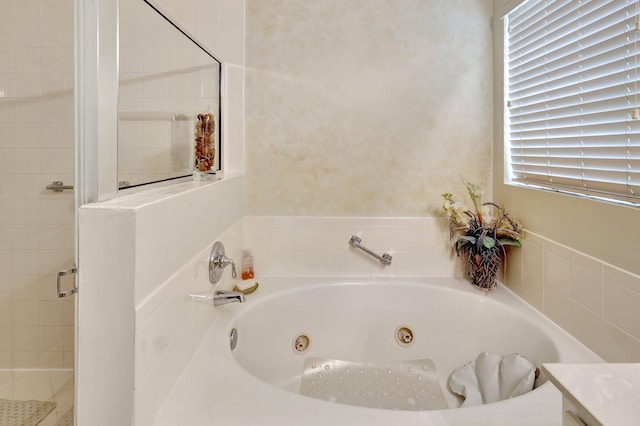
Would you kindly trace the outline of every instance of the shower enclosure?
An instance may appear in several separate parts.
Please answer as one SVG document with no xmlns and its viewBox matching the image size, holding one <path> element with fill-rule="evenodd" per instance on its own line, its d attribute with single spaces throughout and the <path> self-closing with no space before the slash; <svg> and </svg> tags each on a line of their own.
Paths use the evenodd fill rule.
<svg viewBox="0 0 640 426">
<path fill-rule="evenodd" d="M 75 202 L 72 190 L 46 189 L 56 181 L 67 187 L 74 185 L 74 0 L 6 0 L 0 2 L 0 14 L 4 18 L 0 30 L 0 399 L 4 411 L 14 409 L 16 401 L 35 400 L 41 402 L 55 402 L 56 406 L 39 414 L 46 420 L 42 424 L 72 424 L 73 390 L 75 297 L 58 298 L 56 288 L 56 273 L 74 267 L 75 237 Z M 73 278 L 65 277 L 63 281 L 66 287 L 73 287 Z"/>
</svg>

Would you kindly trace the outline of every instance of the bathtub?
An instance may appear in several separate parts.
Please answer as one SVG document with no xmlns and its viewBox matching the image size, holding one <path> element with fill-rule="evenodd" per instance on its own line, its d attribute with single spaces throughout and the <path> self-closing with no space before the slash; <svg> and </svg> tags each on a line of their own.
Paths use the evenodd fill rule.
<svg viewBox="0 0 640 426">
<path fill-rule="evenodd" d="M 156 426 L 181 425 L 554 425 L 561 425 L 562 395 L 544 376 L 540 376 L 533 391 L 512 399 L 480 406 L 460 408 L 461 399 L 448 390 L 447 381 L 451 372 L 484 351 L 506 354 L 520 353 L 539 367 L 544 363 L 584 363 L 603 362 L 600 358 L 503 286 L 488 294 L 461 280 L 452 278 L 410 279 L 345 280 L 312 278 L 261 278 L 259 291 L 246 297 L 246 303 L 211 307 L 194 305 L 194 309 L 216 309 L 219 315 L 156 418 Z M 395 410 L 355 406 L 323 400 L 299 394 L 304 371 L 308 374 L 310 357 L 344 360 L 359 365 L 391 365 L 425 359 L 432 360 L 447 407 L 433 410 Z M 231 350 L 230 333 L 235 329 L 237 344 Z"/>
</svg>

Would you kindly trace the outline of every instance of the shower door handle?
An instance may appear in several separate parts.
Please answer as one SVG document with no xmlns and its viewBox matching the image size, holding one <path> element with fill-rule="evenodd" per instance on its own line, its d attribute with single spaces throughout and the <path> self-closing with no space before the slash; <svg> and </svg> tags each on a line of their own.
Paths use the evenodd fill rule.
<svg viewBox="0 0 640 426">
<path fill-rule="evenodd" d="M 77 293 L 77 288 L 75 285 L 75 279 L 74 281 L 74 285 L 72 289 L 65 291 L 61 291 L 62 284 L 61 286 L 62 277 L 69 275 L 73 275 L 77 272 L 77 268 L 75 265 L 73 268 L 57 272 L 57 278 L 56 282 L 57 288 L 57 298 L 64 298 L 73 295 Z"/>
<path fill-rule="evenodd" d="M 54 181 L 50 184 L 45 187 L 46 190 L 50 190 L 54 192 L 62 192 L 65 190 L 72 190 L 74 189 L 73 185 L 66 185 L 61 181 Z"/>
</svg>

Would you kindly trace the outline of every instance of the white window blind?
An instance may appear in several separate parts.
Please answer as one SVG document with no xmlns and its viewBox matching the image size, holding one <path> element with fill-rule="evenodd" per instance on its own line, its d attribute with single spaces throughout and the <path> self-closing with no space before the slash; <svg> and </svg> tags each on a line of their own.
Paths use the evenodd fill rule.
<svg viewBox="0 0 640 426">
<path fill-rule="evenodd" d="M 529 0 L 506 16 L 505 86 L 507 101 L 505 116 L 509 163 L 512 181 L 636 203 L 640 203 L 640 115 L 638 100 L 638 0 Z"/>
</svg>

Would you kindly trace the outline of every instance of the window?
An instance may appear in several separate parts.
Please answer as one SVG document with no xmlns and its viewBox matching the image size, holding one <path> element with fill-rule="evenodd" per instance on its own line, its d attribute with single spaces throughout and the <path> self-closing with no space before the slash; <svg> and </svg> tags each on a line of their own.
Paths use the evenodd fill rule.
<svg viewBox="0 0 640 426">
<path fill-rule="evenodd" d="M 640 204 L 640 106 L 638 102 L 638 68 L 639 0 L 528 0 L 505 17 L 505 126 L 506 160 L 512 182 L 563 191 Z"/>
</svg>

